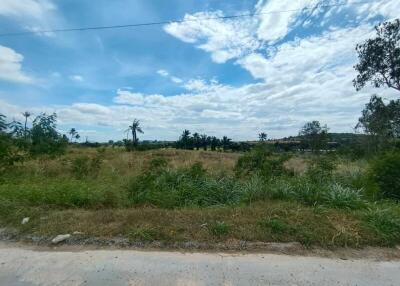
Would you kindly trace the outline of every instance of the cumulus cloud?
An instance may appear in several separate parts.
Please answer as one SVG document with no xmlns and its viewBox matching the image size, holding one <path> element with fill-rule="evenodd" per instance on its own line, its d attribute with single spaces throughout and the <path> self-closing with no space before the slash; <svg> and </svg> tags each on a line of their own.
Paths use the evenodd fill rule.
<svg viewBox="0 0 400 286">
<path fill-rule="evenodd" d="M 84 78 L 80 75 L 71 75 L 69 78 L 73 81 L 79 82 L 83 82 L 84 80 Z"/>
<path fill-rule="evenodd" d="M 56 16 L 56 7 L 51 0 L 2 0 L 0 3 L 0 15 L 11 18 L 21 24 L 25 28 L 32 31 L 47 29 L 51 27 L 55 23 L 58 16 Z M 43 33 L 46 35 L 53 35 L 50 33 Z"/>
<path fill-rule="evenodd" d="M 171 75 L 170 74 L 168 71 L 161 69 L 156 72 L 161 76 L 169 79 L 173 82 L 178 84 L 183 83 L 183 80 L 181 78 Z"/>
<path fill-rule="evenodd" d="M 223 63 L 231 59 L 236 58 L 250 51 L 254 51 L 259 47 L 260 43 L 254 36 L 252 31 L 255 26 L 255 20 L 251 18 L 237 20 L 227 20 L 217 19 L 217 17 L 221 17 L 225 15 L 220 11 L 214 12 L 199 12 L 192 15 L 186 14 L 183 23 L 172 23 L 165 26 L 164 30 L 171 35 L 187 43 L 195 44 L 198 48 L 211 53 L 212 60 L 218 63 Z"/>
<path fill-rule="evenodd" d="M 22 64 L 24 57 L 12 49 L 4 46 L 0 46 L 0 80 L 10 81 L 22 83 L 32 83 L 33 79 L 27 75 L 22 71 Z"/>
<path fill-rule="evenodd" d="M 141 93 L 135 93 L 128 90 L 118 89 L 117 91 L 117 95 L 113 100 L 115 103 L 120 104 L 139 105 L 143 104 L 144 102 L 144 95 Z"/>
<path fill-rule="evenodd" d="M 307 8 L 308 11 L 317 4 L 320 0 L 299 0 L 293 1 L 271 0 L 260 0 L 256 7 L 256 13 L 260 14 L 259 17 L 260 22 L 257 31 L 258 38 L 264 40 L 273 42 L 282 38 L 290 31 L 296 21 L 298 16 L 304 12 L 303 9 Z"/>
</svg>

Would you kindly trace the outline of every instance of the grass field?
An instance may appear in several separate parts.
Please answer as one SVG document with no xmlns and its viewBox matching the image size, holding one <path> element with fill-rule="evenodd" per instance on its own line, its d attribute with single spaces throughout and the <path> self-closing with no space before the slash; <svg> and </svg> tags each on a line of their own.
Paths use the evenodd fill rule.
<svg viewBox="0 0 400 286">
<path fill-rule="evenodd" d="M 367 161 L 351 161 L 335 158 L 335 167 L 331 170 L 326 164 L 333 158 L 317 159 L 323 163 L 315 167 L 315 158 L 310 155 L 295 155 L 281 160 L 280 155 L 272 155 L 259 171 L 252 157 L 236 153 L 189 151 L 170 149 L 141 152 L 126 152 L 121 149 L 70 148 L 65 156 L 54 158 L 40 158 L 19 164 L 2 174 L 0 184 L 0 227 L 12 228 L 22 235 L 52 236 L 63 233 L 83 232 L 84 236 L 104 238 L 123 237 L 136 241 L 189 242 L 226 242 L 233 240 L 272 242 L 284 242 L 297 241 L 308 246 L 315 245 L 325 247 L 347 246 L 356 247 L 367 246 L 393 246 L 400 243 L 400 208 L 398 204 L 388 201 L 376 200 L 363 177 L 367 169 Z M 21 220 L 25 217 L 30 217 L 29 223 L 22 225 Z"/>
</svg>

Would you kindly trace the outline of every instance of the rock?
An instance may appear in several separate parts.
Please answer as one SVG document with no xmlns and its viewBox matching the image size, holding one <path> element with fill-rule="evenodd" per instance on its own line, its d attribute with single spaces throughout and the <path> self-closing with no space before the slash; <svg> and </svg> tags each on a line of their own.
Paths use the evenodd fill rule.
<svg viewBox="0 0 400 286">
<path fill-rule="evenodd" d="M 28 223 L 30 219 L 29 217 L 25 217 L 24 219 L 23 217 L 21 224 L 23 224 L 23 225 Z"/>
<path fill-rule="evenodd" d="M 79 231 L 75 231 L 74 230 L 73 235 L 83 235 L 84 233 Z"/>
<path fill-rule="evenodd" d="M 396 248 L 398 250 L 400 250 L 400 245 L 397 245 Z"/>
<path fill-rule="evenodd" d="M 58 235 L 54 238 L 53 239 L 51 242 L 54 244 L 57 244 L 61 242 L 66 240 L 67 239 L 71 237 L 71 235 L 69 234 L 65 234 L 63 235 Z"/>
</svg>

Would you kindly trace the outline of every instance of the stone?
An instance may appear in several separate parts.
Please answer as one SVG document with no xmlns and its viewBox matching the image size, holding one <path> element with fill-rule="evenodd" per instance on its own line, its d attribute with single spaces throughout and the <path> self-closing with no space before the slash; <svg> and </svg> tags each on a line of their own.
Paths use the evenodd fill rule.
<svg viewBox="0 0 400 286">
<path fill-rule="evenodd" d="M 62 235 L 58 235 L 54 238 L 53 239 L 51 242 L 54 244 L 57 244 L 66 240 L 72 236 L 69 234 L 64 234 Z"/>
<path fill-rule="evenodd" d="M 29 217 L 25 217 L 24 219 L 23 217 L 21 224 L 23 224 L 23 225 L 28 223 L 30 219 Z"/>
</svg>

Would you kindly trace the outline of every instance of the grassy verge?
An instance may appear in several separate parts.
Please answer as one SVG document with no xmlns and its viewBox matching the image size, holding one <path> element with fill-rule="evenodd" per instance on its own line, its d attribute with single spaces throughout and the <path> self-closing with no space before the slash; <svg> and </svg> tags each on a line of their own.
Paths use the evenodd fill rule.
<svg viewBox="0 0 400 286">
<path fill-rule="evenodd" d="M 53 236 L 63 233 L 83 232 L 85 237 L 95 237 L 107 239 L 122 237 L 134 241 L 188 242 L 225 243 L 234 240 L 254 242 L 289 242 L 296 241 L 308 246 L 330 247 L 393 246 L 400 243 L 400 206 L 394 202 L 372 201 L 362 189 L 362 171 L 351 172 L 347 163 L 345 171 L 316 167 L 305 171 L 303 158 L 290 158 L 301 171 L 301 175 L 287 170 L 287 158 L 272 155 L 255 164 L 251 158 L 246 158 L 234 167 L 232 154 L 193 152 L 164 150 L 133 154 L 113 151 L 98 153 L 84 152 L 85 160 L 74 152 L 62 158 L 28 162 L 15 168 L 2 177 L 0 184 L 0 227 L 13 228 L 21 235 Z M 29 223 L 22 225 L 21 220 L 25 217 L 30 217 Z"/>
</svg>

